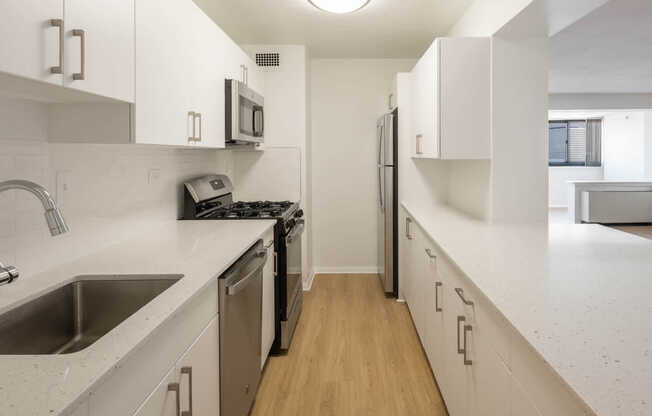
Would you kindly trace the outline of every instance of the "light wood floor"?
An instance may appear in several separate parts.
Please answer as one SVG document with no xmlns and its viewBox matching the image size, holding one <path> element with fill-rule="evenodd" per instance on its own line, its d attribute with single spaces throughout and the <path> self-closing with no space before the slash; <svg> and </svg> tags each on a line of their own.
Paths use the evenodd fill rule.
<svg viewBox="0 0 652 416">
<path fill-rule="evenodd" d="M 637 235 L 648 239 L 652 239 L 652 225 L 615 225 L 611 227 L 621 231 Z"/>
<path fill-rule="evenodd" d="M 445 408 L 405 304 L 384 297 L 377 275 L 317 275 L 310 292 L 305 292 L 303 313 L 298 324 L 291 348 L 287 355 L 269 358 L 252 412 L 255 416 L 369 415 L 446 416 Z"/>
</svg>

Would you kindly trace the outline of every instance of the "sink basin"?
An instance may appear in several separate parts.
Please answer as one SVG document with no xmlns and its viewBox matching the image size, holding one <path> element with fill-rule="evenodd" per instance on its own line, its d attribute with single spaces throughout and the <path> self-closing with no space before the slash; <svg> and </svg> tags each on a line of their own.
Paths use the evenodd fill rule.
<svg viewBox="0 0 652 416">
<path fill-rule="evenodd" d="M 91 345 L 99 339 L 182 278 L 182 275 L 129 275 L 127 276 L 81 276 L 75 281 L 0 315 L 0 355 L 66 354 L 80 351 Z"/>
</svg>

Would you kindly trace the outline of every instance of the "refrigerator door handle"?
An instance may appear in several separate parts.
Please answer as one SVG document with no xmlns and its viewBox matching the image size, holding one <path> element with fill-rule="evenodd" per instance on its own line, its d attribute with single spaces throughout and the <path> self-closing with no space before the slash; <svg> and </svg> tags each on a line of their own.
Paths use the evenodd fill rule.
<svg viewBox="0 0 652 416">
<path fill-rule="evenodd" d="M 384 167 L 382 166 L 378 166 L 378 173 L 379 195 L 379 206 L 381 209 L 381 211 L 383 211 L 384 203 L 384 194 L 383 190 L 384 174 Z"/>
</svg>

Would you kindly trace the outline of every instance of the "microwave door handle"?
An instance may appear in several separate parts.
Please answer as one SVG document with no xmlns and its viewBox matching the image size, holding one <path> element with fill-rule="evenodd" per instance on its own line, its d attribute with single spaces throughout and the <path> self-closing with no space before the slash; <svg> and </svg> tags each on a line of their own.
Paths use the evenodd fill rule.
<svg viewBox="0 0 652 416">
<path fill-rule="evenodd" d="M 254 106 L 252 121 L 253 125 L 253 129 L 254 137 L 261 137 L 263 136 L 264 128 L 264 112 L 263 107 L 258 106 Z M 257 128 L 258 126 L 256 115 L 256 114 L 260 113 L 260 129 Z"/>
</svg>

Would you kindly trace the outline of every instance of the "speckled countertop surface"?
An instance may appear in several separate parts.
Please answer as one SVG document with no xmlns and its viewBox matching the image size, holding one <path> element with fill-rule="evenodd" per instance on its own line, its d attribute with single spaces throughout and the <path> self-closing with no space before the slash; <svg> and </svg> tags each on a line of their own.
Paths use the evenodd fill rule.
<svg viewBox="0 0 652 416">
<path fill-rule="evenodd" d="M 0 415 L 14 416 L 59 415 L 81 400 L 133 350 L 147 339 L 152 332 L 225 270 L 259 238 L 274 225 L 274 221 L 253 220 L 249 221 L 185 221 L 171 222 L 150 231 L 147 236 L 118 244 L 68 264 L 31 276 L 23 276 L 14 283 L 0 287 L 0 313 L 74 280 L 78 275 L 129 274 L 184 274 L 183 278 L 169 289 L 137 312 L 91 346 L 77 353 L 53 356 L 0 356 Z"/>
<path fill-rule="evenodd" d="M 518 226 L 490 225 L 445 207 L 425 211 L 402 204 L 413 218 L 566 382 L 597 415 L 652 415 L 652 241 L 598 225 L 564 224 L 545 226 Z"/>
</svg>

